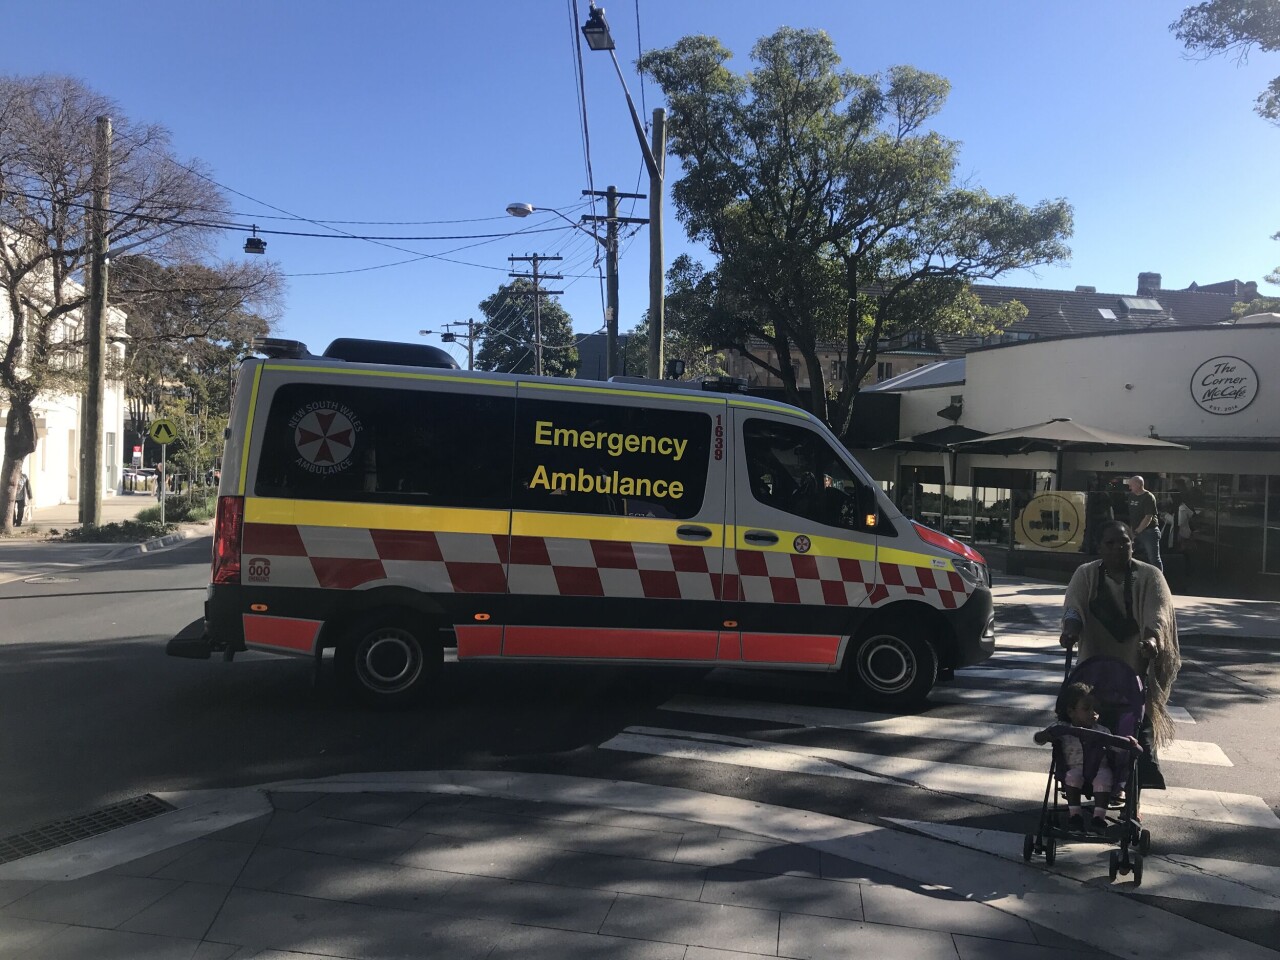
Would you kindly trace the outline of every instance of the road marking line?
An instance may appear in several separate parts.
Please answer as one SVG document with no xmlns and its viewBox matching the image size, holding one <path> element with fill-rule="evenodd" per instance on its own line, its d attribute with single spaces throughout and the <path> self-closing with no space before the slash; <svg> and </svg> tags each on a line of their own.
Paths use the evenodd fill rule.
<svg viewBox="0 0 1280 960">
<path fill-rule="evenodd" d="M 1043 727 L 1038 727 L 923 716 L 898 716 L 837 708 L 801 707 L 770 703 L 678 696 L 660 706 L 661 710 L 743 719 L 777 722 L 800 726 L 833 729 L 860 730 L 873 733 L 937 740 L 966 742 L 1042 750 L 1048 749 L 1034 744 L 1032 736 Z M 1215 742 L 1176 740 L 1160 751 L 1161 760 L 1216 766 L 1233 766 L 1232 762 Z"/>
<path fill-rule="evenodd" d="M 1280 867 L 1175 854 L 1151 853 L 1143 858 L 1143 881 L 1140 887 L 1121 881 L 1105 888 L 1119 894 L 1137 893 L 1228 906 L 1244 907 L 1280 912 Z M 1021 860 L 1024 834 L 893 818 L 887 818 L 891 822 L 917 831 L 931 837 L 1012 860 Z M 1084 882 L 1106 875 L 1110 847 L 1095 845 L 1074 845 L 1060 842 L 1053 871 Z M 1033 860 L 1031 864 L 1043 866 L 1043 860 Z"/>
<path fill-rule="evenodd" d="M 1030 805 L 1043 795 L 1048 773 L 1037 773 L 853 752 L 820 747 L 769 743 L 744 738 L 649 727 L 630 727 L 603 744 L 600 748 L 785 772 L 895 784 L 964 797 L 1011 799 Z M 1174 787 L 1161 791 L 1149 791 L 1143 795 L 1142 813 L 1280 830 L 1280 820 L 1263 799 L 1250 795 Z"/>
<path fill-rule="evenodd" d="M 961 687 L 949 685 L 934 686 L 929 695 L 931 701 L 937 703 L 981 703 L 1013 709 L 1032 710 L 1052 715 L 1056 704 L 1056 695 L 1024 694 L 994 689 Z M 1171 719 L 1178 722 L 1195 724 L 1195 720 L 1183 707 L 1167 705 Z M 958 676 L 966 675 L 961 671 Z"/>
</svg>

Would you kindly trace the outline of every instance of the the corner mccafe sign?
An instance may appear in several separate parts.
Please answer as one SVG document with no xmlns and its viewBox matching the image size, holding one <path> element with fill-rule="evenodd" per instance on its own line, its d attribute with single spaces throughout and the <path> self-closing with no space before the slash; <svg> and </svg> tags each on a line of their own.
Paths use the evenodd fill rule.
<svg viewBox="0 0 1280 960">
<path fill-rule="evenodd" d="M 1206 361 L 1197 368 L 1191 380 L 1191 393 L 1198 406 L 1211 414 L 1226 415 L 1237 413 L 1250 405 L 1257 394 L 1258 378 L 1255 369 L 1244 360 L 1231 356 L 1220 356 Z"/>
</svg>

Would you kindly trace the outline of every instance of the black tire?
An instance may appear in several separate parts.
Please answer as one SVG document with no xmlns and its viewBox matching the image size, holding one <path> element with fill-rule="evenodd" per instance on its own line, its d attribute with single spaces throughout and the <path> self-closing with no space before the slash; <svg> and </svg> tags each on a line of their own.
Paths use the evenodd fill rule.
<svg viewBox="0 0 1280 960">
<path fill-rule="evenodd" d="M 384 614 L 361 620 L 349 629 L 336 651 L 335 664 L 339 677 L 353 696 L 367 705 L 389 708 L 403 707 L 418 702 L 442 673 L 443 651 L 429 626 L 405 614 Z"/>
<path fill-rule="evenodd" d="M 1115 881 L 1119 872 L 1120 858 L 1120 854 L 1118 850 L 1112 850 L 1110 854 L 1108 871 L 1110 880 Z"/>
<path fill-rule="evenodd" d="M 1132 868 L 1134 886 L 1140 886 L 1142 881 L 1143 871 L 1143 855 L 1140 853 L 1135 853 L 1133 857 Z"/>
<path fill-rule="evenodd" d="M 1151 837 L 1150 831 L 1146 829 L 1142 829 L 1139 834 L 1138 843 L 1138 849 L 1141 854 L 1145 856 L 1149 853 Z"/>
<path fill-rule="evenodd" d="M 1023 852 L 1023 860 L 1029 862 L 1032 858 L 1035 845 L 1035 838 L 1032 834 L 1027 834 L 1024 839 Z"/>
<path fill-rule="evenodd" d="M 859 703 L 896 711 L 916 709 L 924 704 L 937 676 L 938 664 L 937 653 L 919 625 L 903 616 L 890 619 L 873 619 L 857 634 L 846 657 L 846 667 L 851 688 Z"/>
<path fill-rule="evenodd" d="M 1055 838 L 1050 837 L 1046 842 L 1045 847 L 1045 860 L 1047 865 L 1052 866 L 1056 860 L 1056 850 L 1057 842 Z"/>
</svg>

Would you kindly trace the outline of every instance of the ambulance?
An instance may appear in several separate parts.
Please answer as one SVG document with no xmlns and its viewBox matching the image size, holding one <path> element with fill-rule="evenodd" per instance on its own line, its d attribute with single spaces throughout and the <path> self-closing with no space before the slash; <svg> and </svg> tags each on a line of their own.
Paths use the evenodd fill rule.
<svg viewBox="0 0 1280 960">
<path fill-rule="evenodd" d="M 898 711 L 920 706 L 936 681 L 989 657 L 995 649 L 993 607 L 987 564 L 971 546 L 905 518 L 831 432 L 805 410 L 705 384 L 649 381 L 580 381 L 460 370 L 446 352 L 426 345 L 342 339 L 317 357 L 296 341 L 266 340 L 240 370 L 218 492 L 211 578 L 202 617 L 167 643 L 169 655 L 205 659 L 250 650 L 333 661 L 338 675 L 360 700 L 389 707 L 428 698 L 451 660 L 698 666 L 819 671 L 842 675 L 854 704 Z"/>
</svg>

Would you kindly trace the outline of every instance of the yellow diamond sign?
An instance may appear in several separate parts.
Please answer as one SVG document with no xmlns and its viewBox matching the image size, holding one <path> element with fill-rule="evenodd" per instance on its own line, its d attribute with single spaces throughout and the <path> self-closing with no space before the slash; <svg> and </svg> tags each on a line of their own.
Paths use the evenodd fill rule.
<svg viewBox="0 0 1280 960">
<path fill-rule="evenodd" d="M 161 418 L 152 422 L 149 433 L 151 439 L 155 442 L 161 444 L 167 444 L 173 442 L 178 436 L 177 426 L 173 420 L 166 418 Z"/>
</svg>

